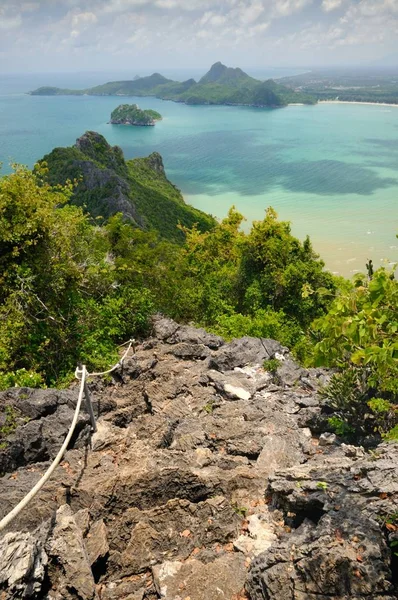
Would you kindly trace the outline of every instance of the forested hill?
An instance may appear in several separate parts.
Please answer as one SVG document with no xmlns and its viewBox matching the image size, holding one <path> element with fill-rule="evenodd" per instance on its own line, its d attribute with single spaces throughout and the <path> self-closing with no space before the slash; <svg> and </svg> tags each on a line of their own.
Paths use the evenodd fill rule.
<svg viewBox="0 0 398 600">
<path fill-rule="evenodd" d="M 342 68 L 338 69 L 332 69 L 318 70 L 284 78 L 279 81 L 294 90 L 309 94 L 316 97 L 319 101 L 328 100 L 350 102 L 364 102 L 398 104 L 398 69 L 379 69 L 365 69 Z"/>
<path fill-rule="evenodd" d="M 111 147 L 103 136 L 95 132 L 86 132 L 73 147 L 56 148 L 42 159 L 49 169 L 48 177 L 51 184 L 64 184 L 68 180 L 78 180 L 72 196 L 72 203 L 84 207 L 94 217 L 102 216 L 106 218 L 118 212 L 144 230 L 154 229 L 164 238 L 174 241 L 181 241 L 184 233 L 178 228 L 179 224 L 189 227 L 196 223 L 201 231 L 209 230 L 215 223 L 212 217 L 186 204 L 179 190 L 167 179 L 161 156 L 157 153 L 153 153 L 148 157 L 125 161 L 122 151 L 119 147 Z"/>
<path fill-rule="evenodd" d="M 219 62 L 213 65 L 206 75 L 197 82 L 193 79 L 182 82 L 173 81 L 164 77 L 158 73 L 132 80 L 109 82 L 105 84 L 82 90 L 70 90 L 53 87 L 42 87 L 29 93 L 33 95 L 82 95 L 105 96 L 153 96 L 163 99 L 192 104 L 241 105 L 281 107 L 294 103 L 315 104 L 316 100 L 314 96 L 306 93 L 297 92 L 288 87 L 269 80 L 263 82 L 251 77 L 239 68 L 230 68 Z"/>
</svg>

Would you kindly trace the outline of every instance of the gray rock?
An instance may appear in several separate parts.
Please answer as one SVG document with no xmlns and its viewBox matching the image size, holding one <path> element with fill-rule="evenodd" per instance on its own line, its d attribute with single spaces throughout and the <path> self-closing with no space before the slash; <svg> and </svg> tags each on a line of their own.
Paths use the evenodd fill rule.
<svg viewBox="0 0 398 600">
<path fill-rule="evenodd" d="M 40 539 L 30 533 L 16 532 L 9 532 L 0 541 L 0 593 L 0 597 L 9 598 L 31 598 L 39 594 L 44 579 L 47 562 L 47 556 L 44 550 Z M 4 587 L 6 590 L 6 597 L 1 591 Z"/>
<path fill-rule="evenodd" d="M 346 457 L 347 456 L 353 458 L 363 458 L 366 456 L 366 452 L 362 446 L 358 447 L 352 445 L 348 445 L 343 443 L 342 442 L 341 447 Z"/>
<path fill-rule="evenodd" d="M 233 553 L 221 557 L 212 562 L 206 564 L 194 559 L 185 562 L 175 561 L 167 561 L 153 569 L 156 588 L 160 598 L 166 600 L 174 600 L 190 598 L 190 600 L 223 600 L 238 596 L 243 589 L 246 573 L 243 555 Z"/>
<path fill-rule="evenodd" d="M 278 379 L 282 385 L 286 386 L 291 387 L 295 385 L 299 382 L 301 382 L 301 378 L 305 376 L 308 372 L 302 368 L 296 363 L 290 359 L 285 359 L 287 360 L 281 361 L 280 365 L 277 369 L 277 373 Z"/>
<path fill-rule="evenodd" d="M 376 460 L 367 456 L 355 462 L 344 456 L 342 450 L 337 448 L 334 453 L 324 458 L 320 455 L 299 468 L 295 467 L 270 477 L 267 493 L 271 496 L 274 507 L 282 508 L 288 521 L 297 526 L 289 536 L 283 537 L 266 552 L 253 561 L 247 585 L 251 600 L 299 600 L 325 597 L 340 600 L 351 598 L 362 600 L 379 597 L 396 598 L 392 581 L 391 564 L 391 551 L 387 546 L 381 515 L 394 513 L 398 504 L 398 479 L 396 475 L 396 463 L 398 456 L 398 444 L 382 447 L 380 458 Z"/>
<path fill-rule="evenodd" d="M 183 343 L 177 343 L 170 348 L 169 352 L 178 358 L 185 359 L 200 359 L 202 360 L 208 357 L 210 353 L 210 351 L 206 346 L 201 344 Z"/>
<path fill-rule="evenodd" d="M 89 558 L 86 551 L 81 531 L 74 520 L 70 507 L 67 505 L 62 505 L 58 510 L 56 514 L 56 521 L 52 536 L 47 546 L 49 555 L 52 561 L 56 564 L 61 567 L 58 576 L 57 586 L 59 591 L 68 597 L 68 590 L 72 587 L 76 592 L 77 597 L 83 600 L 90 600 L 96 597 L 96 593 L 94 580 L 90 566 Z"/>
<path fill-rule="evenodd" d="M 207 332 L 202 328 L 198 328 L 191 326 L 181 326 L 170 319 L 160 316 L 154 317 L 153 324 L 154 336 L 157 338 L 170 344 L 202 345 L 214 350 L 216 350 L 224 344 L 224 340 L 220 337 Z"/>
<path fill-rule="evenodd" d="M 222 372 L 232 370 L 236 367 L 243 367 L 247 365 L 251 365 L 261 363 L 265 360 L 273 358 L 276 352 L 284 355 L 288 351 L 282 345 L 274 340 L 259 338 L 244 337 L 239 339 L 236 339 L 222 347 L 219 352 L 209 359 L 209 367 Z"/>
<path fill-rule="evenodd" d="M 333 445 L 336 441 L 337 437 L 334 433 L 326 432 L 324 434 L 323 432 L 319 438 L 319 445 L 322 446 L 326 446 Z"/>
<path fill-rule="evenodd" d="M 242 589 L 250 559 L 254 564 L 247 582 L 254 600 L 390 600 L 394 595 L 391 585 L 390 551 L 386 540 L 396 533 L 382 528 L 387 516 L 398 512 L 396 462 L 398 456 L 395 444 L 379 446 L 370 457 L 360 448 L 335 444 L 323 448 L 307 427 L 314 422 L 317 433 L 322 434 L 322 405 L 316 392 L 328 373 L 311 368 L 305 376 L 277 342 L 245 338 L 222 346 L 222 340 L 201 330 L 158 317 L 154 321 L 155 337 L 137 346 L 135 354 L 127 360 L 118 380 L 109 386 L 96 379 L 90 385 L 100 414 L 97 433 L 91 437 L 91 447 L 83 445 L 81 432 L 44 488 L 12 524 L 13 529 L 26 531 L 21 538 L 27 549 L 21 552 L 22 578 L 10 586 L 10 560 L 4 570 L 0 600 L 15 600 L 34 593 L 49 600 L 75 600 L 99 596 L 104 600 L 158 600 L 154 579 L 165 598 L 242 600 L 247 597 Z M 0 396 L 0 401 L 22 407 L 10 451 L 25 462 L 2 476 L 0 490 L 0 519 L 34 486 L 50 462 L 37 462 L 51 455 L 63 440 L 56 419 L 65 431 L 77 397 L 76 387 L 71 392 L 11 390 Z M 262 368 L 262 361 L 279 353 L 287 367 L 285 382 L 278 386 Z M 33 530 L 43 521 L 49 522 L 45 534 Z"/>
<path fill-rule="evenodd" d="M 90 565 L 94 565 L 99 559 L 103 559 L 109 554 L 109 545 L 107 539 L 107 529 L 102 518 L 91 525 L 89 532 L 85 541 L 87 551 Z"/>
</svg>

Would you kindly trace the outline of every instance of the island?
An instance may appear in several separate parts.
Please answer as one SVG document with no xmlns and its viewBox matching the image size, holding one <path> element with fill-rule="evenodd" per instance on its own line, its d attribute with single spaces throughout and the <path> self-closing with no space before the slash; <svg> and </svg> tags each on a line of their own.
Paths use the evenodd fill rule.
<svg viewBox="0 0 398 600">
<path fill-rule="evenodd" d="M 156 73 L 146 77 L 141 77 L 130 80 L 109 82 L 98 86 L 81 90 L 70 90 L 48 86 L 29 92 L 32 95 L 49 96 L 64 95 L 117 96 L 138 97 L 152 96 L 162 99 L 193 105 L 240 105 L 258 107 L 282 107 L 292 104 L 316 104 L 317 100 L 315 96 L 276 82 L 271 79 L 262 82 L 250 76 L 239 68 L 230 68 L 217 61 L 210 69 L 197 83 L 194 79 L 189 79 L 183 82 L 174 81 Z"/>
<path fill-rule="evenodd" d="M 137 104 L 121 104 L 111 114 L 111 118 L 110 123 L 112 124 L 136 126 L 154 126 L 158 120 L 162 120 L 162 116 L 156 111 L 149 109 L 144 110 L 139 108 Z"/>
</svg>

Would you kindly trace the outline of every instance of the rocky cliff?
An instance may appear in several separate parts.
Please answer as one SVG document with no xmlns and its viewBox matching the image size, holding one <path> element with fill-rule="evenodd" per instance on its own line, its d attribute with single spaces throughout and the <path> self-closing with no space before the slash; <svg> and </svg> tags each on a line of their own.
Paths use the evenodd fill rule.
<svg viewBox="0 0 398 600">
<path fill-rule="evenodd" d="M 180 190 L 169 181 L 166 175 L 161 155 L 156 152 L 152 153 L 149 157 L 125 160 L 122 150 L 118 146 L 111 147 L 102 135 L 89 130 L 77 140 L 75 146 L 64 148 L 56 148 L 42 159 L 48 168 L 48 178 L 51 184 L 64 184 L 68 181 L 75 181 L 76 185 L 71 199 L 72 203 L 83 207 L 95 218 L 100 216 L 105 219 L 117 213 L 121 213 L 128 220 L 145 230 L 155 229 L 161 237 L 177 242 L 183 240 L 184 235 L 178 224 L 188 227 L 198 224 L 199 229 L 203 231 L 213 228 L 215 221 L 213 217 L 185 203 Z"/>
<path fill-rule="evenodd" d="M 328 373 L 318 369 L 304 370 L 293 362 L 286 348 L 271 339 L 242 338 L 228 343 L 202 330 L 159 318 L 154 321 L 153 336 L 142 342 L 110 383 L 96 378 L 90 385 L 98 418 L 98 432 L 90 436 L 87 417 L 83 412 L 67 455 L 49 483 L 0 538 L 0 599 L 9 600 L 19 598 L 129 600 L 337 600 L 390 600 L 397 598 L 396 561 L 391 548 L 397 535 L 393 517 L 398 511 L 397 444 L 382 445 L 367 454 L 362 448 L 344 445 L 331 434 L 322 433 L 322 406 L 316 391 L 328 378 Z M 66 391 L 15 389 L 0 394 L 0 404 L 13 407 L 19 424 L 0 451 L 0 517 L 5 516 L 36 482 L 58 450 L 71 420 L 78 388 Z M 263 370 L 263 361 L 273 358 L 280 360 L 276 374 Z"/>
</svg>

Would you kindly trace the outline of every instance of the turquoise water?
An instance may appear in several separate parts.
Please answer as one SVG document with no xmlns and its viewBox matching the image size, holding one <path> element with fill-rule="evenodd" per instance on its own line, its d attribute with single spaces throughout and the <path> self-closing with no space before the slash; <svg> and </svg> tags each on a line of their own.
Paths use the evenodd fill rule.
<svg viewBox="0 0 398 600">
<path fill-rule="evenodd" d="M 9 161 L 31 165 L 56 146 L 70 145 L 87 129 L 98 131 L 112 144 L 120 145 L 128 158 L 146 155 L 155 150 L 162 154 L 169 178 L 180 187 L 188 203 L 222 218 L 233 203 L 250 221 L 262 218 L 267 206 L 273 206 L 282 218 L 291 220 L 293 232 L 301 238 L 308 234 L 330 270 L 347 276 L 362 268 L 369 257 L 376 263 L 398 261 L 398 240 L 394 237 L 398 230 L 398 107 L 324 104 L 316 106 L 292 106 L 282 109 L 254 109 L 243 107 L 195 107 L 149 98 L 130 98 L 144 108 L 155 108 L 165 117 L 153 128 L 131 128 L 107 124 L 111 112 L 122 100 L 112 97 L 31 97 L 21 93 L 46 83 L 83 86 L 77 77 L 47 77 L 11 77 L 0 79 L 0 160 L 4 163 L 2 172 L 9 172 Z M 90 79 L 84 78 L 88 86 L 104 81 L 104 75 L 93 74 Z"/>
</svg>

